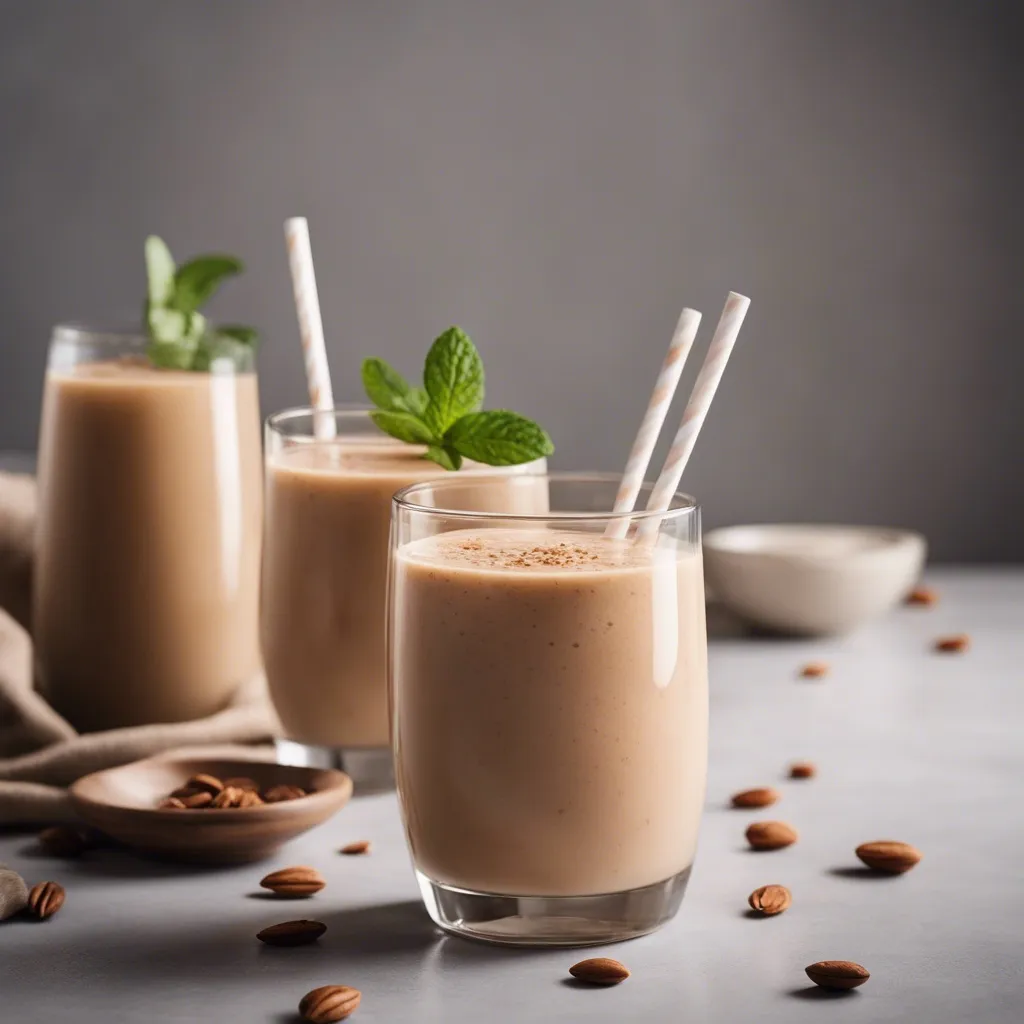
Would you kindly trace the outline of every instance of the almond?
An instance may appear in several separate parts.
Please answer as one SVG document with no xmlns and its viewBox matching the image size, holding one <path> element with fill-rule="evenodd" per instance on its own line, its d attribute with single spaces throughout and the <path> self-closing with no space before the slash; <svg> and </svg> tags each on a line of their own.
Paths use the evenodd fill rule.
<svg viewBox="0 0 1024 1024">
<path fill-rule="evenodd" d="M 856 848 L 856 855 L 864 864 L 873 869 L 893 874 L 900 874 L 911 870 L 922 858 L 922 853 L 911 845 L 901 842 L 889 840 L 881 840 L 862 844 Z"/>
<path fill-rule="evenodd" d="M 264 877 L 260 882 L 261 887 L 265 888 L 284 898 L 303 898 L 311 896 L 324 888 L 326 883 L 322 876 L 316 869 L 306 866 L 296 866 L 279 870 Z"/>
<path fill-rule="evenodd" d="M 207 790 L 196 790 L 189 797 L 178 798 L 185 808 L 190 809 L 199 809 L 211 805 L 216 797 Z"/>
<path fill-rule="evenodd" d="M 789 776 L 793 779 L 806 779 L 813 778 L 817 772 L 816 766 L 812 762 L 804 761 L 792 763 L 789 768 Z"/>
<path fill-rule="evenodd" d="M 347 855 L 359 855 L 368 853 L 372 843 L 368 840 L 359 840 L 361 841 L 352 842 L 341 848 L 340 853 Z"/>
<path fill-rule="evenodd" d="M 328 1024 L 345 1019 L 353 1013 L 360 1004 L 361 994 L 358 990 L 347 986 L 327 985 L 313 990 L 305 995 L 299 1003 L 299 1014 L 312 1024 Z"/>
<path fill-rule="evenodd" d="M 968 635 L 964 634 L 957 634 L 938 638 L 935 642 L 934 647 L 937 652 L 946 653 L 961 653 L 967 651 L 970 645 L 970 639 Z"/>
<path fill-rule="evenodd" d="M 241 809 L 264 805 L 264 801 L 257 792 L 250 790 L 243 790 L 240 795 L 235 806 Z"/>
<path fill-rule="evenodd" d="M 825 989 L 838 990 L 847 990 L 857 987 L 867 981 L 870 976 L 869 972 L 859 964 L 849 961 L 821 961 L 805 968 L 805 972 L 812 982 Z"/>
<path fill-rule="evenodd" d="M 167 797 L 157 805 L 158 809 L 172 809 L 176 810 L 185 809 L 185 803 L 180 799 L 176 797 Z"/>
<path fill-rule="evenodd" d="M 759 888 L 753 891 L 748 898 L 749 907 L 767 916 L 773 916 L 787 910 L 791 906 L 792 900 L 790 891 L 784 886 L 777 884 L 770 884 Z"/>
<path fill-rule="evenodd" d="M 175 798 L 183 801 L 195 795 L 199 790 L 189 785 L 185 785 L 172 790 L 168 795 L 169 798 Z"/>
<path fill-rule="evenodd" d="M 226 784 L 224 788 L 213 800 L 211 807 L 215 809 L 226 809 L 238 806 L 245 791 L 239 788 Z"/>
<path fill-rule="evenodd" d="M 805 678 L 820 678 L 828 675 L 830 669 L 827 663 L 818 661 L 805 664 L 800 671 L 800 675 Z"/>
<path fill-rule="evenodd" d="M 46 853 L 55 857 L 72 858 L 80 856 L 85 850 L 88 844 L 84 835 L 78 830 L 69 826 L 54 826 L 44 830 L 38 835 L 37 840 L 39 844 Z"/>
<path fill-rule="evenodd" d="M 327 930 L 326 925 L 318 921 L 310 920 L 297 920 L 280 923 L 266 928 L 257 934 L 257 938 L 268 945 L 293 947 L 312 943 L 319 939 Z"/>
<path fill-rule="evenodd" d="M 298 786 L 287 784 L 279 784 L 270 788 L 263 793 L 263 800 L 267 803 L 273 803 L 299 799 L 307 795 L 305 790 Z"/>
<path fill-rule="evenodd" d="M 36 884 L 29 892 L 28 897 L 27 912 L 41 921 L 47 919 L 60 910 L 64 903 L 66 894 L 64 888 L 57 883 L 49 881 Z"/>
<path fill-rule="evenodd" d="M 601 957 L 583 960 L 572 966 L 569 970 L 570 975 L 579 981 L 587 984 L 608 986 L 620 983 L 630 976 L 630 971 L 621 962 L 608 958 Z"/>
<path fill-rule="evenodd" d="M 758 808 L 772 805 L 780 799 L 780 792 L 770 787 L 762 787 L 742 791 L 734 794 L 731 799 L 732 806 L 736 808 Z"/>
<path fill-rule="evenodd" d="M 919 586 L 911 590 L 905 599 L 905 604 L 913 606 L 934 606 L 938 601 L 938 593 L 932 588 L 925 586 Z"/>
<path fill-rule="evenodd" d="M 260 788 L 256 781 L 248 777 L 232 777 L 224 781 L 223 785 L 225 788 L 230 787 L 246 791 L 254 791 L 258 792 Z"/>
<path fill-rule="evenodd" d="M 797 832 L 788 824 L 780 821 L 765 821 L 751 824 L 747 829 L 745 834 L 748 842 L 754 850 L 777 850 L 788 846 L 796 842 L 798 838 Z"/>
<path fill-rule="evenodd" d="M 190 777 L 186 785 L 194 789 L 204 790 L 215 796 L 218 793 L 224 788 L 224 783 L 219 779 L 211 774 L 203 773 L 199 773 Z"/>
</svg>

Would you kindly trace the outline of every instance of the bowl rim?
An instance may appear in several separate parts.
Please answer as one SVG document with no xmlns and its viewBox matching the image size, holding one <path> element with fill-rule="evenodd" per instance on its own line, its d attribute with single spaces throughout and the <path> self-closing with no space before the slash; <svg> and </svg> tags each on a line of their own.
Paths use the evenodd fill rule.
<svg viewBox="0 0 1024 1024">
<path fill-rule="evenodd" d="M 884 558 L 901 549 L 925 550 L 926 538 L 919 532 L 899 527 L 857 524 L 798 522 L 763 523 L 739 524 L 715 528 L 704 533 L 702 544 L 704 549 L 713 553 L 740 558 L 756 556 L 781 562 L 836 566 Z M 882 542 L 871 547 L 852 551 L 830 552 L 826 550 L 793 552 L 775 550 L 757 543 L 746 546 L 736 546 L 733 542 L 739 535 L 760 534 L 767 536 L 783 534 L 797 530 L 826 536 L 840 534 L 857 534 L 871 537 Z"/>
</svg>

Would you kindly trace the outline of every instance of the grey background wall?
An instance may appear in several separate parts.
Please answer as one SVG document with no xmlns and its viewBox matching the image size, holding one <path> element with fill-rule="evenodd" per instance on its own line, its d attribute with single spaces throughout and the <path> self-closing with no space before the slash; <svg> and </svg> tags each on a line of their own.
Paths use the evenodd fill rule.
<svg viewBox="0 0 1024 1024">
<path fill-rule="evenodd" d="M 264 410 L 301 402 L 304 387 L 280 225 L 295 212 L 309 216 L 338 397 L 358 399 L 358 359 L 376 352 L 414 374 L 430 339 L 452 321 L 464 326 L 483 349 L 489 373 L 489 405 L 512 405 L 541 419 L 556 438 L 558 466 L 614 469 L 621 466 L 680 306 L 702 308 L 709 330 L 730 287 L 753 297 L 748 324 L 684 483 L 705 502 L 707 524 L 788 518 L 900 523 L 924 529 L 939 559 L 1022 559 L 1022 472 L 1024 468 L 1022 235 L 1021 18 L 1014 3 L 814 0 L 314 2 L 310 0 L 3 1 L 0 16 L 0 449 L 33 447 L 48 331 L 55 320 L 134 316 L 142 294 L 141 241 L 155 230 L 182 256 L 216 247 L 245 256 L 250 272 L 226 290 L 215 311 L 261 325 Z"/>
</svg>

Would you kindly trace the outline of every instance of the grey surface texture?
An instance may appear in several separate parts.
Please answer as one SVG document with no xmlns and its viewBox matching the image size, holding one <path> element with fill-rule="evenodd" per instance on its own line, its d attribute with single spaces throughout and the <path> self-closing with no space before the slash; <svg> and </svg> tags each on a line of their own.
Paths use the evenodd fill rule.
<svg viewBox="0 0 1024 1024">
<path fill-rule="evenodd" d="M 704 345 L 730 287 L 753 297 L 748 324 L 684 482 L 705 504 L 707 526 L 766 520 L 834 520 L 920 527 L 940 560 L 1023 560 L 1024 419 L 1017 393 L 1024 374 L 1024 289 L 1020 288 L 1024 135 L 1017 129 L 1024 76 L 1021 4 L 954 0 L 689 0 L 517 0 L 384 0 L 374 3 L 265 0 L 177 0 L 172 5 L 115 0 L 0 0 L 0 447 L 34 448 L 47 335 L 56 320 L 136 317 L 143 292 L 141 240 L 158 231 L 181 256 L 217 247 L 243 255 L 251 270 L 216 302 L 215 313 L 263 328 L 262 391 L 265 412 L 303 401 L 304 387 L 281 229 L 285 216 L 309 216 L 337 396 L 359 398 L 358 359 L 378 353 L 415 375 L 429 340 L 452 321 L 467 328 L 487 358 L 490 405 L 521 408 L 551 429 L 559 468 L 618 469 L 623 463 L 677 315 L 685 303 L 705 312 Z"/>
<path fill-rule="evenodd" d="M 56 879 L 68 888 L 66 907 L 48 923 L 13 922 L 0 926 L 0 1019 L 185 1024 L 197 1021 L 291 1024 L 299 997 L 316 985 L 349 984 L 363 991 L 355 1022 L 652 1022 L 794 1024 L 839 1020 L 847 1024 L 1018 1024 L 1024 1017 L 1024 834 L 1018 789 L 1024 770 L 1021 618 L 1024 572 L 1003 569 L 949 570 L 933 574 L 942 602 L 932 610 L 901 608 L 863 631 L 834 642 L 796 642 L 740 637 L 717 638 L 711 645 L 712 729 L 710 780 L 700 848 L 689 892 L 677 919 L 657 934 L 601 951 L 626 962 L 634 976 L 613 990 L 584 990 L 567 984 L 567 968 L 587 953 L 501 950 L 435 934 L 419 904 L 393 796 L 358 797 L 332 821 L 288 846 L 268 864 L 225 870 L 186 870 L 100 850 L 75 863 L 40 858 L 29 836 L 0 835 L 0 856 L 31 880 Z M 278 903 L 256 897 L 258 879 L 272 868 L 304 863 L 321 868 L 329 885 L 311 901 Z M 920 865 L 904 877 L 876 877 L 863 870 L 852 851 L 859 843 L 883 837 L 912 842 L 925 853 Z M 854 993 L 834 998 L 810 987 L 802 968 L 821 959 L 852 959 L 872 972 L 868 984 Z M 315 948 L 261 948 L 254 933 L 268 924 L 299 917 L 320 918 L 330 929 Z M 756 818 L 786 819 L 800 831 L 800 842 L 784 851 L 756 854 L 745 849 L 743 829 Z M 747 894 L 772 881 L 790 887 L 794 906 L 780 917 L 756 920 L 747 914 Z M 736 811 L 726 806 L 731 792 L 757 785 L 777 785 L 783 800 L 766 811 Z M 968 631 L 974 644 L 964 656 L 941 656 L 930 649 L 937 634 Z M 793 759 L 813 759 L 820 775 L 811 781 L 787 781 L 784 768 Z M 802 662 L 827 659 L 833 672 L 821 682 L 796 678 Z M 339 857 L 341 844 L 366 837 L 374 843 L 366 857 Z"/>
</svg>

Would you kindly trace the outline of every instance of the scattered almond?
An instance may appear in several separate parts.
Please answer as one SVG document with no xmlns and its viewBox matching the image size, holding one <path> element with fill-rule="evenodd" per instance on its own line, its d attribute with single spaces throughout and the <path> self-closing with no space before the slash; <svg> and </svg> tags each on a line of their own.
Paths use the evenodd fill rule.
<svg viewBox="0 0 1024 1024">
<path fill-rule="evenodd" d="M 258 792 L 260 788 L 256 781 L 248 777 L 233 777 L 224 781 L 223 785 L 225 788 L 230 787 L 246 791 L 254 791 Z"/>
<path fill-rule="evenodd" d="M 889 840 L 882 840 L 862 844 L 856 848 L 856 855 L 864 864 L 873 869 L 893 874 L 900 874 L 911 870 L 922 858 L 922 853 L 914 847 L 906 843 Z"/>
<path fill-rule="evenodd" d="M 572 966 L 569 970 L 570 975 L 579 981 L 587 984 L 608 986 L 620 983 L 630 976 L 630 971 L 619 961 L 609 958 L 600 957 L 583 960 Z"/>
<path fill-rule="evenodd" d="M 372 843 L 368 840 L 359 840 L 361 841 L 352 842 L 341 848 L 340 853 L 347 855 L 359 855 L 368 853 Z"/>
<path fill-rule="evenodd" d="M 207 790 L 197 790 L 187 797 L 179 798 L 184 807 L 188 809 L 199 809 L 211 805 L 216 797 Z"/>
<path fill-rule="evenodd" d="M 299 1014 L 312 1024 L 331 1024 L 349 1017 L 360 1004 L 361 994 L 358 990 L 347 986 L 327 985 L 313 990 L 305 995 L 299 1003 Z"/>
<path fill-rule="evenodd" d="M 938 593 L 932 588 L 925 586 L 919 586 L 911 590 L 905 599 L 905 604 L 913 606 L 934 606 L 938 601 Z"/>
<path fill-rule="evenodd" d="M 817 772 L 816 766 L 812 762 L 804 761 L 791 763 L 789 770 L 789 776 L 793 779 L 806 779 L 813 778 Z"/>
<path fill-rule="evenodd" d="M 64 888 L 57 883 L 49 881 L 36 884 L 29 892 L 26 910 L 28 914 L 40 920 L 45 920 L 57 913 L 64 904 L 66 894 Z"/>
<path fill-rule="evenodd" d="M 243 790 L 227 784 L 217 795 L 210 806 L 214 809 L 226 809 L 239 806 L 241 800 L 244 792 Z"/>
<path fill-rule="evenodd" d="M 967 651 L 970 645 L 970 639 L 968 635 L 964 634 L 957 634 L 939 638 L 935 642 L 934 647 L 937 652 L 946 653 L 961 653 Z"/>
<path fill-rule="evenodd" d="M 774 916 L 786 910 L 791 906 L 792 900 L 790 891 L 784 886 L 777 884 L 770 884 L 759 888 L 753 891 L 748 898 L 749 907 L 767 916 Z"/>
<path fill-rule="evenodd" d="M 84 852 L 88 845 L 86 838 L 79 830 L 69 826 L 54 826 L 44 830 L 38 835 L 37 840 L 39 844 L 46 853 L 55 857 L 70 858 L 78 857 Z"/>
<path fill-rule="evenodd" d="M 805 968 L 805 972 L 812 982 L 822 988 L 833 990 L 847 990 L 857 987 L 867 981 L 870 976 L 869 972 L 859 964 L 849 961 L 823 961 L 811 965 Z"/>
<path fill-rule="evenodd" d="M 299 799 L 307 795 L 305 790 L 298 786 L 286 784 L 279 784 L 270 788 L 263 793 L 263 800 L 267 803 L 273 803 Z"/>
<path fill-rule="evenodd" d="M 326 925 L 318 921 L 310 920 L 294 920 L 270 926 L 260 931 L 257 935 L 258 939 L 268 945 L 292 947 L 309 944 L 319 939 L 327 930 Z"/>
<path fill-rule="evenodd" d="M 828 675 L 830 669 L 827 663 L 818 661 L 805 664 L 800 671 L 800 675 L 805 678 L 820 678 Z"/>
<path fill-rule="evenodd" d="M 786 823 L 778 821 L 765 821 L 751 824 L 747 829 L 745 834 L 748 842 L 754 850 L 777 850 L 791 845 L 797 841 L 798 835 L 794 829 Z"/>
<path fill-rule="evenodd" d="M 260 882 L 261 887 L 265 888 L 284 898 L 303 898 L 311 896 L 324 888 L 326 883 L 323 877 L 316 869 L 306 866 L 296 866 L 278 870 L 264 877 Z"/>
<path fill-rule="evenodd" d="M 168 797 L 163 800 L 157 805 L 158 809 L 174 809 L 176 810 L 185 809 L 185 803 L 180 799 L 176 797 Z"/>
<path fill-rule="evenodd" d="M 205 790 L 214 796 L 224 788 L 224 784 L 221 780 L 214 776 L 206 773 L 200 773 L 192 776 L 186 784 L 193 789 Z"/>
<path fill-rule="evenodd" d="M 731 799 L 732 806 L 736 808 L 757 808 L 769 806 L 777 802 L 780 798 L 780 793 L 772 787 L 762 787 L 742 791 L 734 794 Z"/>
</svg>

